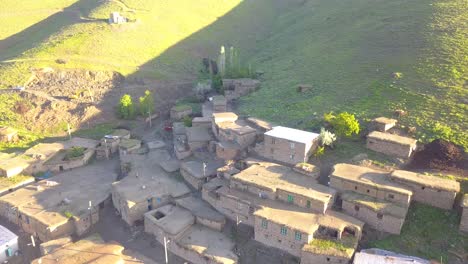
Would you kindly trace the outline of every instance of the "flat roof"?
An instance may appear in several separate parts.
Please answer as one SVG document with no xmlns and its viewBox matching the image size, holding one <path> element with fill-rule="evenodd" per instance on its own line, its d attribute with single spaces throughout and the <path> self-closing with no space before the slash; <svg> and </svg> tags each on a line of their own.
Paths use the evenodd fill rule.
<svg viewBox="0 0 468 264">
<path fill-rule="evenodd" d="M 302 248 L 303 251 L 310 252 L 314 254 L 328 256 L 332 256 L 350 259 L 353 255 L 358 244 L 358 239 L 355 237 L 344 237 L 340 240 L 329 240 L 325 239 L 315 238 L 307 244 L 305 244 Z"/>
<path fill-rule="evenodd" d="M 15 157 L 10 157 L 3 159 L 0 160 L 0 169 L 1 169 L 6 171 L 14 169 L 13 170 L 20 168 L 26 169 L 29 165 L 29 161 L 28 163 L 27 157 L 17 156 Z"/>
<path fill-rule="evenodd" d="M 76 242 L 69 242 L 62 245 L 55 249 L 52 252 L 34 260 L 31 264 L 54 264 L 58 263 L 65 264 L 76 264 L 99 263 L 113 264 L 130 263 L 143 263 L 143 260 L 136 259 L 132 256 L 127 255 L 124 251 L 124 247 L 116 242 L 104 242 L 102 238 L 97 234 L 93 234 Z M 144 263 L 156 263 L 154 262 L 150 262 L 145 258 Z"/>
<path fill-rule="evenodd" d="M 295 171 L 288 167 L 274 163 L 266 162 L 259 162 L 261 163 L 254 164 L 241 172 L 232 176 L 231 181 L 233 180 L 242 182 L 246 184 L 257 186 L 272 191 L 276 191 L 279 189 L 304 196 L 312 200 L 316 200 L 328 203 L 337 192 L 333 189 L 317 183 L 313 178 L 306 176 Z"/>
<path fill-rule="evenodd" d="M 198 127 L 187 127 L 186 130 L 187 138 L 188 142 L 201 142 L 210 141 L 214 139 L 209 128 L 200 126 L 196 126 Z"/>
<path fill-rule="evenodd" d="M 250 117 L 246 119 L 248 123 L 249 122 L 253 125 L 258 127 L 267 131 L 272 129 L 273 127 L 273 126 L 270 122 L 260 119 L 254 117 Z"/>
<path fill-rule="evenodd" d="M 11 177 L 0 177 L 0 195 L 2 195 L 5 191 L 6 193 L 9 189 L 13 189 L 26 184 L 31 183 L 35 181 L 35 178 L 31 176 L 27 176 L 19 174 Z"/>
<path fill-rule="evenodd" d="M 185 230 L 189 227 L 194 224 L 195 220 L 194 216 L 187 210 L 183 208 L 173 205 L 169 204 L 145 213 L 145 218 L 152 217 L 151 221 L 163 230 L 164 232 L 174 236 Z M 159 220 L 155 216 L 158 212 L 163 215 Z"/>
<path fill-rule="evenodd" d="M 216 175 L 217 169 L 221 166 L 216 162 L 215 162 L 211 160 L 205 162 L 206 166 L 205 170 L 205 174 L 203 171 L 203 162 L 199 161 L 186 161 L 181 163 L 181 169 L 182 169 L 186 170 L 189 174 L 196 178 L 200 179 L 205 178 L 212 175 Z"/>
<path fill-rule="evenodd" d="M 126 177 L 119 181 L 112 184 L 113 188 L 129 203 L 129 208 L 133 204 L 141 202 L 146 202 L 146 199 L 150 197 L 158 197 L 165 196 L 180 197 L 190 192 L 190 190 L 185 183 L 179 181 L 169 175 L 158 165 L 157 165 L 152 156 L 154 152 L 151 152 L 146 155 L 131 154 L 126 156 L 125 161 L 131 163 L 131 170 Z"/>
<path fill-rule="evenodd" d="M 227 102 L 226 98 L 224 97 L 226 96 L 218 95 L 213 97 L 212 101 L 214 105 L 225 105 Z"/>
<path fill-rule="evenodd" d="M 349 164 L 341 163 L 335 165 L 330 176 L 332 179 L 333 177 L 338 178 L 344 181 L 353 182 L 358 182 L 358 183 L 374 187 L 374 188 L 392 191 L 403 194 L 408 195 L 412 195 L 412 191 L 409 190 L 408 187 L 402 185 L 394 182 L 388 179 L 390 173 L 383 171 L 377 170 L 366 167 Z"/>
<path fill-rule="evenodd" d="M 417 140 L 412 138 L 397 135 L 378 131 L 374 131 L 370 133 L 366 137 L 389 142 L 394 143 L 396 143 L 401 145 L 405 145 L 414 146 L 417 142 Z"/>
<path fill-rule="evenodd" d="M 125 129 L 116 129 L 109 135 L 120 137 L 124 137 L 130 135 L 130 131 Z"/>
<path fill-rule="evenodd" d="M 395 119 L 384 117 L 379 117 L 372 120 L 375 122 L 385 124 L 393 124 L 397 123 L 397 120 Z"/>
<path fill-rule="evenodd" d="M 215 221 L 224 221 L 225 217 L 220 213 L 212 208 L 208 203 L 199 198 L 193 196 L 189 196 L 187 197 L 178 199 L 174 202 L 178 205 L 190 211 L 194 216 L 209 219 Z"/>
<path fill-rule="evenodd" d="M 18 239 L 18 236 L 5 227 L 1 225 L 0 226 L 0 246 L 3 246 L 11 243 L 13 239 Z"/>
<path fill-rule="evenodd" d="M 91 139 L 81 138 L 77 137 L 73 137 L 73 138 L 67 141 L 61 141 L 53 143 L 41 143 L 37 144 L 24 152 L 24 155 L 31 156 L 38 156 L 38 155 L 42 157 L 42 159 L 47 159 L 56 154 L 59 150 L 75 147 L 80 147 L 92 149 L 97 147 L 99 145 L 99 141 Z"/>
<path fill-rule="evenodd" d="M 62 173 L 45 180 L 32 184 L 0 197 L 0 203 L 5 203 L 9 206 L 18 208 L 21 213 L 35 219 L 40 222 L 49 227 L 56 227 L 70 220 L 65 216 L 65 212 L 69 212 L 74 216 L 78 217 L 83 214 L 88 212 L 89 201 L 91 201 L 93 206 L 96 206 L 108 198 L 111 192 L 112 182 L 116 181 L 117 175 L 115 168 L 116 162 L 111 160 L 94 164 L 68 171 Z"/>
<path fill-rule="evenodd" d="M 234 122 L 221 122 L 223 123 L 218 123 L 219 128 L 222 129 L 226 129 L 231 131 L 237 134 L 242 135 L 248 134 L 251 133 L 256 133 L 256 130 L 253 128 L 247 125 L 241 125 Z"/>
<path fill-rule="evenodd" d="M 279 126 L 274 126 L 273 129 L 265 133 L 265 135 L 266 135 L 277 138 L 285 139 L 290 141 L 302 143 L 306 144 L 310 144 L 319 137 L 319 134 L 302 130 Z"/>
<path fill-rule="evenodd" d="M 195 224 L 187 230 L 177 242 L 181 247 L 195 252 L 203 256 L 215 260 L 214 263 L 233 264 L 238 263 L 238 257 L 233 251 L 235 244 L 230 238 L 223 233 L 208 228 L 199 224 Z"/>
<path fill-rule="evenodd" d="M 402 170 L 394 170 L 390 175 L 391 178 L 400 181 L 416 184 L 431 188 L 454 192 L 460 192 L 460 183 L 455 180 L 448 179 L 435 176 L 426 175 L 418 173 Z"/>
<path fill-rule="evenodd" d="M 214 120 L 215 123 L 228 122 L 235 122 L 238 118 L 238 117 L 235 113 L 231 112 L 222 112 L 220 113 L 213 113 L 212 116 Z"/>
<path fill-rule="evenodd" d="M 394 216 L 398 218 L 405 218 L 409 208 L 402 207 L 390 202 L 378 199 L 368 196 L 352 192 L 345 192 L 341 198 L 346 201 L 366 207 L 372 210 L 386 215 L 390 215 Z"/>
<path fill-rule="evenodd" d="M 142 141 L 137 139 L 127 139 L 123 138 L 123 140 L 122 138 L 119 144 L 119 147 L 126 148 L 124 149 L 129 149 L 137 146 L 141 146 Z"/>
</svg>

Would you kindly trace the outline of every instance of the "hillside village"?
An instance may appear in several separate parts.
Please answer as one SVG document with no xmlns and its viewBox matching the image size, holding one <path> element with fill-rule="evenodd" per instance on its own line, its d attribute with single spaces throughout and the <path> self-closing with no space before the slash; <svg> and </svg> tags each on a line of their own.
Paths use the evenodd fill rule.
<svg viewBox="0 0 468 264">
<path fill-rule="evenodd" d="M 14 242 L 8 241 L 5 250 L 6 256 L 34 263 L 88 263 L 92 259 L 101 263 L 154 263 L 142 252 L 124 253 L 123 241 L 104 241 L 98 224 L 109 217 L 109 207 L 122 222 L 123 228 L 140 229 L 151 241 L 143 242 L 165 250 L 156 263 L 180 263 L 175 258 L 197 264 L 228 263 L 299 263 L 306 264 L 355 263 L 440 263 L 433 259 L 429 260 L 376 248 L 363 248 L 361 241 L 372 233 L 400 235 L 413 202 L 447 210 L 461 211 L 459 233 L 468 232 L 468 197 L 461 192 L 460 183 L 452 179 L 428 175 L 395 167 L 387 168 L 350 159 L 347 163 L 335 163 L 325 178 L 315 153 L 322 145 L 321 134 L 272 124 L 254 117 L 241 117 L 231 111 L 234 100 L 259 88 L 260 81 L 248 79 L 223 80 L 228 96 L 210 93 L 201 104 L 202 114 L 192 119 L 192 107 L 173 106 L 170 112 L 170 121 L 162 121 L 158 127 L 147 127 L 150 137 L 143 138 L 126 129 L 118 129 L 98 140 L 75 137 L 54 143 L 40 143 L 20 154 L 2 156 L 0 170 L 3 177 L 10 179 L 24 175 L 37 175 L 24 178 L 0 190 L 0 217 L 14 226 L 30 244 L 18 246 L 18 236 L 10 232 Z M 398 120 L 379 116 L 371 122 L 365 144 L 368 149 L 409 163 L 418 147 L 415 138 L 390 132 L 397 126 Z M 14 129 L 6 128 L 2 140 L 16 140 Z M 455 253 L 455 263 L 467 263 L 466 251 Z M 245 250 L 245 245 L 251 245 L 249 241 L 256 241 L 254 253 Z M 276 260 L 258 256 L 262 252 L 276 256 Z M 186 125 L 186 118 L 191 118 L 191 124 Z"/>
</svg>

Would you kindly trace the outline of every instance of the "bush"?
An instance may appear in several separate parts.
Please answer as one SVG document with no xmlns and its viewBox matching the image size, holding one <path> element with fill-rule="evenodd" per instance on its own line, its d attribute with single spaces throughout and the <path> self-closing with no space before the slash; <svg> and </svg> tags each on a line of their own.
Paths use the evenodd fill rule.
<svg viewBox="0 0 468 264">
<path fill-rule="evenodd" d="M 314 154 L 314 157 L 318 158 L 324 155 L 325 149 L 325 147 L 323 146 L 318 146 L 316 150 L 315 149 L 313 156 Z"/>
<path fill-rule="evenodd" d="M 212 76 L 212 88 L 220 94 L 224 94 L 224 90 L 222 78 L 219 74 Z"/>
<path fill-rule="evenodd" d="M 336 135 L 327 130 L 323 128 L 321 128 L 321 131 L 319 137 L 320 142 L 322 146 L 327 146 L 331 147 L 336 140 Z"/>
<path fill-rule="evenodd" d="M 155 104 L 153 96 L 151 92 L 152 91 L 146 90 L 144 96 L 139 98 L 140 108 L 140 114 L 143 116 L 149 115 L 149 113 L 154 113 Z"/>
<path fill-rule="evenodd" d="M 351 137 L 354 134 L 358 134 L 360 130 L 360 126 L 358 121 L 357 120 L 354 115 L 347 112 L 343 112 L 335 116 L 330 113 L 324 115 L 324 120 L 330 124 L 338 135 L 341 136 Z"/>
<path fill-rule="evenodd" d="M 192 118 L 188 116 L 185 116 L 182 120 L 185 126 L 188 127 L 192 127 Z"/>
<path fill-rule="evenodd" d="M 65 156 L 65 160 L 68 160 L 82 156 L 83 156 L 86 149 L 82 147 L 72 147 L 72 148 L 68 150 Z"/>
<path fill-rule="evenodd" d="M 133 119 L 135 116 L 135 109 L 132 98 L 130 95 L 126 94 L 121 97 L 118 110 L 118 114 L 120 118 L 127 119 Z"/>
</svg>

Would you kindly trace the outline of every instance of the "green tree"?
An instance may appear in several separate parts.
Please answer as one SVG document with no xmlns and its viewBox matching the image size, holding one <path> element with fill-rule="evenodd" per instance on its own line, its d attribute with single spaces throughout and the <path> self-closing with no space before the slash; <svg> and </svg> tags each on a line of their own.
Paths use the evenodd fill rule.
<svg viewBox="0 0 468 264">
<path fill-rule="evenodd" d="M 150 113 L 154 113 L 155 104 L 153 95 L 152 95 L 151 91 L 147 90 L 145 91 L 145 95 L 139 98 L 139 102 L 140 104 L 139 106 L 140 110 L 140 114 L 144 116 L 148 115 Z"/>
<path fill-rule="evenodd" d="M 353 135 L 354 134 L 358 134 L 360 130 L 360 126 L 358 121 L 353 114 L 347 113 L 349 112 L 343 112 L 335 116 L 330 113 L 329 114 L 325 114 L 324 119 L 333 127 L 335 131 L 338 135 L 343 136 L 349 137 Z"/>
<path fill-rule="evenodd" d="M 130 95 L 126 94 L 121 97 L 118 110 L 119 117 L 125 119 L 133 119 L 135 116 L 135 109 L 132 98 Z"/>
</svg>

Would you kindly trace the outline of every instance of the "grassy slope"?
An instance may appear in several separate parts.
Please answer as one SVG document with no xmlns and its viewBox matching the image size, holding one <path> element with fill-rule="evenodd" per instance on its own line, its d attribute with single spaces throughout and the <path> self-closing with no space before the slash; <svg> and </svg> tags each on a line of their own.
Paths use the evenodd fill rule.
<svg viewBox="0 0 468 264">
<path fill-rule="evenodd" d="M 362 119 L 391 114 L 393 110 L 400 108 L 408 110 L 410 115 L 403 120 L 404 125 L 417 125 L 420 139 L 429 139 L 435 136 L 442 136 L 468 147 L 468 107 L 459 99 L 468 97 L 467 89 L 463 85 L 467 78 L 467 28 L 466 23 L 468 8 L 465 0 L 437 1 L 436 5 L 424 0 L 408 1 L 358 0 L 348 1 L 310 1 L 303 7 L 278 17 L 273 27 L 273 34 L 258 44 L 251 60 L 261 69 L 265 70 L 265 80 L 260 91 L 242 101 L 241 108 L 244 112 L 268 119 L 282 122 L 287 125 L 309 128 L 318 126 L 313 113 L 320 117 L 324 112 L 345 110 L 355 113 Z M 314 90 L 307 94 L 297 94 L 295 88 L 298 83 L 313 84 Z M 402 72 L 404 77 L 398 81 L 391 78 L 392 72 Z M 454 67 L 459 75 L 451 74 Z"/>
</svg>

